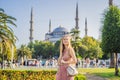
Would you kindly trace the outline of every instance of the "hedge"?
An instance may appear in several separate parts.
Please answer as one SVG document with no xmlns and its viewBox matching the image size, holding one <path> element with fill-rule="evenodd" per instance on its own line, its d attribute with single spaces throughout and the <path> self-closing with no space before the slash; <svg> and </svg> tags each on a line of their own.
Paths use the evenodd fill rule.
<svg viewBox="0 0 120 80">
<path fill-rule="evenodd" d="M 55 80 L 55 77 L 56 71 L 47 71 L 49 70 L 45 71 L 46 70 L 39 71 L 25 70 L 24 71 L 20 70 L 0 70 L 0 80 Z M 74 77 L 76 78 L 73 80 L 86 80 L 86 77 L 80 74 Z"/>
</svg>

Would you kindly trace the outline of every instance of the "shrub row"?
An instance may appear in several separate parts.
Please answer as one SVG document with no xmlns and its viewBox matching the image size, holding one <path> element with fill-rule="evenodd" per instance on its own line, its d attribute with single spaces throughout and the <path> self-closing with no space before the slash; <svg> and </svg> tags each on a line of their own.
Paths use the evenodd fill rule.
<svg viewBox="0 0 120 80">
<path fill-rule="evenodd" d="M 56 71 L 43 71 L 45 70 L 41 71 L 37 71 L 25 70 L 23 71 L 19 70 L 21 71 L 15 70 L 0 70 L 0 80 L 55 80 L 55 77 Z M 86 77 L 82 75 L 78 74 L 80 75 L 75 76 L 75 80 L 86 80 Z"/>
</svg>

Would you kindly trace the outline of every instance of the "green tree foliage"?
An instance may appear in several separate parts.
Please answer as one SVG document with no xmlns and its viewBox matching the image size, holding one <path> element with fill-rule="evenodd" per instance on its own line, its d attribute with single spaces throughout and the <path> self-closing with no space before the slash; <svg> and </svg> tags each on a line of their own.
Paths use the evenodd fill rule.
<svg viewBox="0 0 120 80">
<path fill-rule="evenodd" d="M 30 49 L 30 48 L 25 45 L 21 45 L 21 46 L 18 50 L 17 48 L 17 52 L 18 56 L 22 57 L 27 56 L 29 58 L 31 58 L 32 54 L 31 50 Z"/>
<path fill-rule="evenodd" d="M 112 53 L 116 52 L 114 53 L 120 52 L 120 42 L 119 44 L 120 38 L 120 34 L 119 36 L 120 32 L 120 11 L 117 7 L 113 6 L 111 6 L 110 9 L 109 9 L 105 12 L 103 22 L 102 37 L 102 48 L 104 52 L 108 53 L 112 52 Z"/>
<path fill-rule="evenodd" d="M 82 39 L 76 39 L 76 41 L 71 41 L 73 47 L 76 53 L 76 56 L 79 58 L 86 58 L 84 57 L 90 56 L 90 58 L 97 57 L 95 58 L 100 58 L 102 56 L 102 52 L 100 47 L 99 46 L 100 42 L 99 42 L 92 37 L 85 37 Z M 57 56 L 57 57 L 59 56 L 59 52 L 60 40 L 58 41 L 54 44 L 50 42 L 44 41 L 40 41 L 36 40 L 31 44 L 30 42 L 28 45 L 28 47 L 34 46 L 31 48 L 33 48 L 32 51 L 33 51 L 32 56 L 32 58 L 36 58 L 37 59 L 42 57 L 43 58 L 51 58 Z"/>
<path fill-rule="evenodd" d="M 54 45 L 55 54 L 58 58 L 60 51 L 60 40 L 58 40 Z"/>
<path fill-rule="evenodd" d="M 77 58 L 78 58 L 82 57 L 80 55 L 79 49 L 81 45 L 81 43 L 80 39 L 76 39 L 76 40 L 71 42 L 76 54 Z"/>
<path fill-rule="evenodd" d="M 99 42 L 95 39 L 92 37 L 85 36 L 82 40 L 82 45 L 84 45 L 84 48 L 82 48 L 87 50 L 84 52 L 87 52 L 83 54 L 86 54 L 86 57 L 90 56 L 88 57 L 93 58 L 98 58 L 102 57 L 102 51 L 99 45 L 100 45 L 100 42 Z"/>
<path fill-rule="evenodd" d="M 70 32 L 73 40 L 76 41 L 76 39 L 80 39 L 79 35 L 80 33 L 81 32 L 77 29 L 74 28 L 70 30 L 72 31 Z"/>
<path fill-rule="evenodd" d="M 85 53 L 89 52 L 88 51 L 88 47 L 84 45 L 80 45 L 78 48 L 78 52 L 81 57 L 82 58 L 84 58 L 89 55 Z"/>
<path fill-rule="evenodd" d="M 80 37 L 79 38 L 80 31 L 78 29 L 74 28 L 70 30 L 72 31 L 70 33 L 72 37 L 72 42 L 71 40 L 72 44 L 72 45 L 75 51 L 77 58 L 81 58 L 81 56 L 79 52 L 79 48 L 81 44 Z"/>
<path fill-rule="evenodd" d="M 119 53 L 120 51 L 120 34 L 119 36 L 120 32 L 120 9 L 118 7 L 114 6 L 109 6 L 111 7 L 107 9 L 104 13 L 103 23 L 102 34 L 102 45 L 101 43 L 102 47 L 102 50 L 106 53 L 116 53 L 116 59 L 117 57 L 117 53 Z M 118 75 L 118 70 L 116 65 L 116 70 L 115 75 Z M 116 61 L 117 63 L 117 58 Z"/>
<path fill-rule="evenodd" d="M 46 41 L 38 41 L 36 40 L 33 44 L 34 47 L 33 48 L 34 51 L 33 52 L 32 57 L 37 59 L 41 57 L 44 58 L 50 58 L 54 56 L 55 55 L 54 44 L 50 42 Z M 29 43 L 28 47 L 30 45 Z"/>
<path fill-rule="evenodd" d="M 32 52 L 29 47 L 28 47 L 25 45 L 20 45 L 22 46 L 18 49 L 17 50 L 17 55 L 18 59 L 19 59 L 23 60 L 22 63 L 23 63 L 25 56 L 27 58 L 25 59 L 30 59 L 32 56 Z"/>
<path fill-rule="evenodd" d="M 3 9 L 0 9 L 0 39 L 1 39 L 0 43 L 0 47 L 1 53 L 0 54 L 3 54 L 5 57 L 5 59 L 10 59 L 11 51 L 12 49 L 11 48 L 12 44 L 14 47 L 17 47 L 15 46 L 16 38 L 12 29 L 11 30 L 11 26 L 15 26 L 17 25 L 13 22 L 17 20 L 13 17 L 6 14 Z M 13 48 L 15 49 L 17 48 Z"/>
</svg>

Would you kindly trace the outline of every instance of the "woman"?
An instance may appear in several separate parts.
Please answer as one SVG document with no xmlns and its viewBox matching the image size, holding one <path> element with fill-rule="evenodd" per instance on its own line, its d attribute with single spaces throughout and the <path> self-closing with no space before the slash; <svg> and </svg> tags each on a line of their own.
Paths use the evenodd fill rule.
<svg viewBox="0 0 120 80">
<path fill-rule="evenodd" d="M 67 70 L 66 70 L 69 64 L 70 65 L 75 65 L 77 63 L 77 59 L 76 58 L 75 53 L 71 45 L 71 40 L 70 42 L 71 37 L 69 35 L 65 35 L 62 39 L 61 41 L 60 48 L 60 55 L 58 59 L 58 67 L 59 65 L 58 70 L 56 76 L 56 80 L 74 80 L 74 76 L 71 76 L 67 74 Z"/>
</svg>

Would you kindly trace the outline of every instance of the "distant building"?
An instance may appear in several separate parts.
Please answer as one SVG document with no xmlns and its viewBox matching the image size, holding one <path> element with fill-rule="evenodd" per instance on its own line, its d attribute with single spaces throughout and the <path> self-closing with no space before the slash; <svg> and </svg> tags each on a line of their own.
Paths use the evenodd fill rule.
<svg viewBox="0 0 120 80">
<path fill-rule="evenodd" d="M 60 26 L 56 28 L 52 31 L 54 32 L 49 32 L 45 34 L 45 41 L 49 41 L 54 43 L 62 38 L 64 35 L 69 34 L 69 31 L 65 28 Z"/>
<path fill-rule="evenodd" d="M 62 27 L 60 26 L 54 29 L 52 33 L 51 30 L 51 19 L 49 22 L 49 32 L 45 34 L 45 41 L 49 41 L 54 43 L 59 40 L 65 35 L 71 33 L 64 27 Z M 78 22 L 79 24 L 78 20 L 79 22 L 78 11 L 78 2 L 76 5 L 76 12 L 75 23 L 75 27 L 74 28 L 78 30 L 79 30 L 79 26 Z"/>
</svg>

